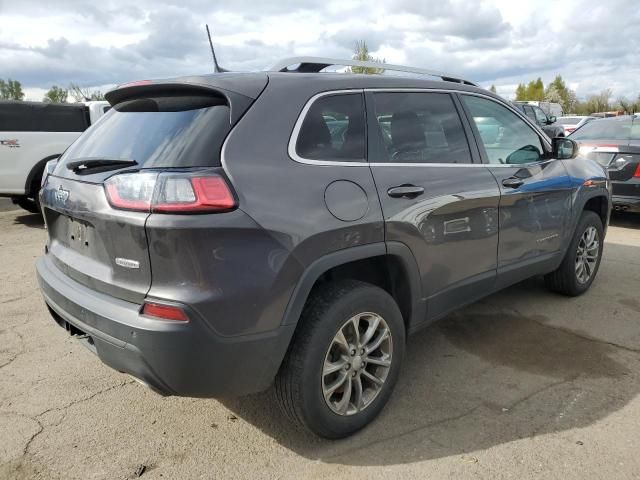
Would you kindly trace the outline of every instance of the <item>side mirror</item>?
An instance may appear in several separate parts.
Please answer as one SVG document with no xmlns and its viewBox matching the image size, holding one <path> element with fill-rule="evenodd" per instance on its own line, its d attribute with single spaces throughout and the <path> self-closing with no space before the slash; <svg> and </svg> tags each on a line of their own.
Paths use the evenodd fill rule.
<svg viewBox="0 0 640 480">
<path fill-rule="evenodd" d="M 556 122 L 557 118 L 556 116 L 549 116 L 548 119 L 548 124 L 551 124 Z"/>
<path fill-rule="evenodd" d="M 571 159 L 576 158 L 579 152 L 579 147 L 577 143 L 573 140 L 568 138 L 562 137 L 556 137 L 552 139 L 553 158 L 558 159 Z"/>
</svg>

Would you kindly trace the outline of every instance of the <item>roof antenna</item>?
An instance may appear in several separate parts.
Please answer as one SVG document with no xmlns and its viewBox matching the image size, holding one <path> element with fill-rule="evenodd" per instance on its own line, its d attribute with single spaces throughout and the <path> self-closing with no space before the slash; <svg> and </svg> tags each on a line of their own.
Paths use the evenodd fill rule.
<svg viewBox="0 0 640 480">
<path fill-rule="evenodd" d="M 209 29 L 208 24 L 206 24 L 206 30 L 209 42 L 213 60 L 214 66 L 214 73 L 228 72 L 230 70 L 227 70 L 219 66 L 215 53 Z"/>
</svg>

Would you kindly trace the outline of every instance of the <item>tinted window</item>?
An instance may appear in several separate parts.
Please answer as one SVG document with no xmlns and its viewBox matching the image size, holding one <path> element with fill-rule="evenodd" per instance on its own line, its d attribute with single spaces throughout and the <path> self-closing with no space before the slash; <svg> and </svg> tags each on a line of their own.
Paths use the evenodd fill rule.
<svg viewBox="0 0 640 480">
<path fill-rule="evenodd" d="M 533 121 L 536 122 L 536 117 L 533 108 L 530 106 L 524 106 L 524 111 L 527 117 Z"/>
<path fill-rule="evenodd" d="M 83 105 L 68 105 L 34 102 L 0 102 L 0 131 L 33 131 L 56 132 L 80 132 L 85 130 L 89 123 L 87 111 Z"/>
<path fill-rule="evenodd" d="M 540 138 L 521 118 L 507 108 L 491 100 L 475 96 L 463 95 L 463 100 L 469 110 L 478 130 L 483 145 L 490 163 L 501 164 L 519 164 L 535 162 L 542 159 L 544 152 Z"/>
<path fill-rule="evenodd" d="M 61 160 L 60 164 L 76 159 L 91 158 L 125 159 L 134 160 L 143 167 L 165 167 L 216 166 L 220 165 L 220 150 L 225 137 L 230 129 L 230 111 L 223 99 L 215 97 L 190 97 L 141 98 L 116 105 L 109 112 L 66 151 Z"/>
<path fill-rule="evenodd" d="M 562 125 L 576 125 L 583 119 L 579 117 L 560 117 L 556 122 Z"/>
<path fill-rule="evenodd" d="M 461 121 L 450 94 L 406 92 L 405 93 L 374 93 L 375 115 L 382 140 L 382 145 L 371 160 L 377 162 L 420 163 L 471 163 L 471 157 L 468 144 Z"/>
<path fill-rule="evenodd" d="M 536 121 L 540 124 L 545 124 L 547 120 L 547 116 L 546 115 L 540 108 L 534 107 L 533 109 L 535 113 Z"/>
<path fill-rule="evenodd" d="M 629 140 L 631 132 L 631 117 L 618 117 L 607 119 L 602 119 L 591 121 L 585 124 L 580 128 L 571 134 L 571 138 L 575 140 Z"/>
<path fill-rule="evenodd" d="M 296 143 L 296 154 L 303 158 L 317 160 L 363 161 L 365 157 L 365 125 L 363 100 L 361 94 L 342 94 L 322 97 L 315 101 L 307 113 L 300 129 Z"/>
</svg>

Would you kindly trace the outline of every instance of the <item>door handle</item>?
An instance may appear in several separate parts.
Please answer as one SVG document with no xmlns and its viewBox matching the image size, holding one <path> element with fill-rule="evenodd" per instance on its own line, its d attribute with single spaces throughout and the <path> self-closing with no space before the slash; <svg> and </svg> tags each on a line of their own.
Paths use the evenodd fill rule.
<svg viewBox="0 0 640 480">
<path fill-rule="evenodd" d="M 524 180 L 521 179 L 516 177 L 512 177 L 503 180 L 501 184 L 505 187 L 514 188 L 518 188 L 524 184 Z"/>
<path fill-rule="evenodd" d="M 389 188 L 387 192 L 390 197 L 395 198 L 407 198 L 411 199 L 423 194 L 424 192 L 424 188 L 419 186 L 406 184 L 398 186 Z"/>
</svg>

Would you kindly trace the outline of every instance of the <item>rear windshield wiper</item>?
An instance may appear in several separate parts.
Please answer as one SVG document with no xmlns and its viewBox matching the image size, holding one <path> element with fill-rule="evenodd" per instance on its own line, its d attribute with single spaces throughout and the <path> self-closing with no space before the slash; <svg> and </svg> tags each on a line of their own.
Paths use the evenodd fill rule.
<svg viewBox="0 0 640 480">
<path fill-rule="evenodd" d="M 125 167 L 139 165 L 135 160 L 121 159 L 97 158 L 86 158 L 67 163 L 66 168 L 77 174 L 92 173 L 97 173 L 97 171 L 106 171 Z"/>
</svg>

